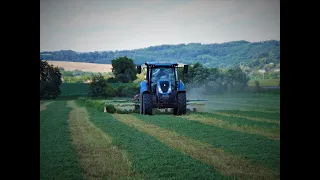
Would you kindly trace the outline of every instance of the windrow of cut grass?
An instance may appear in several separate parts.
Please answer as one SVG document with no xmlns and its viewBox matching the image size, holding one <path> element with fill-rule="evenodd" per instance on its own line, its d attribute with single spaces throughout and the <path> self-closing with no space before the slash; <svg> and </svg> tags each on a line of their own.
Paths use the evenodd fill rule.
<svg viewBox="0 0 320 180">
<path fill-rule="evenodd" d="M 225 101 L 221 101 L 216 100 L 212 101 L 208 101 L 212 104 L 218 104 L 235 105 L 240 107 L 245 106 L 249 107 L 262 108 L 266 108 L 272 110 L 278 110 L 280 109 L 280 105 L 267 105 L 260 103 L 252 104 L 254 103 L 243 103 L 237 102 Z"/>
<path fill-rule="evenodd" d="M 212 166 L 223 174 L 234 178 L 247 179 L 279 179 L 279 174 L 271 170 L 260 165 L 254 164 L 244 158 L 228 153 L 224 152 L 223 148 L 215 148 L 208 144 L 197 141 L 193 139 L 187 138 L 178 134 L 173 131 L 168 130 L 145 122 L 139 119 L 132 115 L 118 114 L 111 115 L 118 120 L 128 125 L 136 128 L 142 132 L 144 132 L 156 138 L 163 143 L 192 157 Z"/>
<path fill-rule="evenodd" d="M 269 94 L 251 93 L 226 93 L 222 94 L 206 95 L 203 96 L 210 99 L 219 99 L 229 100 L 227 99 L 234 100 L 256 100 L 263 101 L 278 100 L 280 99 L 280 95 L 278 94 Z"/>
<path fill-rule="evenodd" d="M 271 122 L 280 123 L 280 112 L 269 112 L 253 111 L 249 111 L 231 110 L 220 110 L 222 111 L 218 111 L 214 112 L 214 113 L 222 115 L 229 115 L 237 117 L 241 117 L 254 120 L 261 120 L 267 122 Z"/>
<path fill-rule="evenodd" d="M 148 123 L 150 123 L 166 129 L 174 131 L 181 135 L 198 140 L 202 142 L 210 144 L 217 148 L 222 148 L 226 151 L 246 158 L 254 163 L 260 164 L 267 168 L 273 169 L 278 172 L 280 171 L 280 141 L 270 139 L 261 135 L 249 134 L 245 132 L 241 132 L 204 124 L 196 121 L 192 121 L 169 115 L 145 116 L 139 114 L 135 114 L 136 117 Z"/>
<path fill-rule="evenodd" d="M 273 95 L 264 94 L 260 95 L 256 95 L 252 93 L 243 94 L 239 93 L 233 93 L 235 94 L 223 95 L 210 95 L 204 96 L 210 99 L 221 101 L 232 102 L 252 103 L 252 102 L 256 103 L 271 104 L 278 104 L 279 106 L 280 100 L 280 95 L 272 94 Z"/>
<path fill-rule="evenodd" d="M 157 139 L 140 131 L 133 127 L 130 127 L 114 118 L 110 114 L 101 112 L 89 107 L 87 107 L 90 117 L 90 121 L 92 121 L 94 125 L 98 127 L 111 136 L 113 140 L 112 143 L 122 149 L 128 152 L 130 161 L 132 162 L 132 168 L 134 173 L 140 174 L 146 179 L 218 179 L 230 179 L 208 165 L 201 163 L 201 161 L 192 158 L 185 154 L 173 149 L 157 140 Z"/>
<path fill-rule="evenodd" d="M 268 129 L 259 127 L 256 125 L 239 124 L 236 122 L 231 122 L 216 118 L 198 114 L 192 114 L 188 116 L 182 116 L 180 117 L 187 120 L 196 121 L 209 125 L 212 125 L 217 127 L 221 127 L 227 129 L 232 130 L 253 134 L 264 136 L 271 139 L 276 140 L 280 140 L 280 134 L 279 129 Z"/>
<path fill-rule="evenodd" d="M 100 179 L 139 179 L 139 176 L 136 174 L 132 174 L 131 169 L 131 163 L 128 158 L 126 152 L 122 151 L 118 148 L 112 144 L 112 138 L 107 134 L 98 128 L 93 125 L 88 119 L 89 118 L 86 110 L 84 107 L 80 107 L 75 104 L 74 101 L 68 101 L 68 107 L 73 108 L 69 115 L 69 126 L 71 139 L 74 146 L 77 151 L 79 159 L 80 164 L 84 172 L 85 179 L 89 180 Z"/>
<path fill-rule="evenodd" d="M 67 121 L 68 119 L 68 115 L 72 108 L 66 107 L 66 101 L 58 101 L 48 105 L 46 110 L 40 112 L 40 180 L 51 179 L 49 180 L 56 179 L 80 180 L 84 178 L 81 167 L 80 167 L 76 152 L 70 140 Z"/>
<path fill-rule="evenodd" d="M 232 124 L 238 126 L 248 126 L 262 130 L 274 133 L 280 133 L 280 121 L 265 121 L 253 119 L 250 118 L 250 119 L 243 117 L 234 116 L 213 112 L 214 113 L 199 112 L 197 113 L 193 113 L 189 114 L 192 115 L 194 117 L 201 117 L 211 119 L 216 119 L 224 121 L 226 123 Z"/>
<path fill-rule="evenodd" d="M 230 117 L 239 118 L 246 119 L 254 121 L 262 122 L 271 123 L 280 124 L 280 121 L 278 120 L 270 119 L 255 117 L 245 116 L 237 114 L 228 113 L 222 112 L 214 112 L 213 114 L 219 115 L 222 116 Z"/>
<path fill-rule="evenodd" d="M 264 112 L 280 112 L 280 95 L 270 94 L 260 94 L 262 95 L 254 94 L 249 94 L 233 93 L 235 94 L 231 94 L 209 95 L 205 95 L 201 98 L 207 100 L 207 108 L 208 112 L 212 111 L 231 110 L 257 111 Z"/>
<path fill-rule="evenodd" d="M 228 110 L 232 110 L 247 111 L 252 111 L 268 113 L 278 113 L 280 112 L 280 108 L 267 108 L 256 106 L 250 106 L 235 104 L 217 103 L 216 103 L 212 101 L 207 101 L 206 104 L 206 111 L 208 112 L 212 112 Z"/>
</svg>

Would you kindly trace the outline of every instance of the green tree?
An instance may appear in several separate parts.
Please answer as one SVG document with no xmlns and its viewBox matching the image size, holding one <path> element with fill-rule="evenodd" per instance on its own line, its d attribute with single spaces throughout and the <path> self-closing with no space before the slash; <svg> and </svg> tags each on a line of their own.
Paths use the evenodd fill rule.
<svg viewBox="0 0 320 180">
<path fill-rule="evenodd" d="M 60 86 L 62 82 L 61 78 L 61 74 L 59 68 L 48 64 L 47 61 L 42 61 L 40 58 L 40 99 L 53 99 L 57 97 L 61 94 Z"/>
<path fill-rule="evenodd" d="M 105 88 L 107 83 L 102 74 L 100 73 L 96 74 L 92 76 L 92 81 L 89 85 L 89 91 L 88 89 L 89 96 L 94 97 L 100 97 L 104 96 L 105 92 Z"/>
<path fill-rule="evenodd" d="M 112 71 L 118 81 L 125 83 L 131 82 L 137 79 L 137 70 L 135 65 L 132 59 L 129 58 L 125 56 L 123 57 L 119 57 L 111 61 L 112 63 Z"/>
</svg>

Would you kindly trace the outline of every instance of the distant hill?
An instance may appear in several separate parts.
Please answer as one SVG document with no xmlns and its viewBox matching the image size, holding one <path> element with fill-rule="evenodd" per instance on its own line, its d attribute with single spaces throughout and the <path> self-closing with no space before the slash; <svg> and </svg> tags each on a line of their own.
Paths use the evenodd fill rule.
<svg viewBox="0 0 320 180">
<path fill-rule="evenodd" d="M 80 70 L 86 72 L 102 72 L 100 73 L 107 72 L 112 72 L 112 65 L 110 64 L 105 64 L 89 63 L 75 62 L 59 61 L 55 61 L 47 60 L 48 63 L 53 65 L 55 66 L 62 67 L 65 71 L 69 71 Z"/>
<path fill-rule="evenodd" d="M 280 64 L 280 41 L 274 40 L 270 40 L 268 41 L 257 42 L 239 41 L 234 41 L 218 44 L 207 44 L 195 43 L 172 45 L 168 45 L 150 46 L 150 47 L 133 50 L 95 52 L 81 53 L 70 50 L 52 51 L 48 51 L 40 52 L 40 58 L 46 60 L 81 62 L 105 64 L 111 64 L 111 60 L 121 56 L 126 56 L 133 59 L 136 64 L 141 64 L 147 61 L 179 61 L 180 63 L 191 64 L 198 62 L 208 67 L 232 67 L 239 64 L 246 65 L 250 67 L 257 67 L 262 68 L 266 64 L 272 63 L 276 65 Z"/>
</svg>

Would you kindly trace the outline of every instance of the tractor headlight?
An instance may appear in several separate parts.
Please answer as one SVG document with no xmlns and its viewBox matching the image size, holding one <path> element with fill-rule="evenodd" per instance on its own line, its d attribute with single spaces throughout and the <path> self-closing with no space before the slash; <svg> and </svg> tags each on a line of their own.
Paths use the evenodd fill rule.
<svg viewBox="0 0 320 180">
<path fill-rule="evenodd" d="M 156 86 L 158 87 L 158 91 L 159 93 L 163 93 L 162 89 L 161 89 L 160 85 Z"/>
<path fill-rule="evenodd" d="M 171 86 L 170 84 L 167 92 L 168 93 L 172 92 L 171 91 Z"/>
</svg>

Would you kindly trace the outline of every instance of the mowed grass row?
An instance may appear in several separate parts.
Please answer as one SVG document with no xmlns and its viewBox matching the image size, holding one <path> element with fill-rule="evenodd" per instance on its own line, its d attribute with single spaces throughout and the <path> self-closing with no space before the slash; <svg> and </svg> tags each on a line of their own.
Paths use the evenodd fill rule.
<svg viewBox="0 0 320 180">
<path fill-rule="evenodd" d="M 247 117 L 242 116 L 238 116 L 234 114 L 230 114 L 217 112 L 209 113 L 202 112 L 200 113 L 191 113 L 189 117 L 200 117 L 213 120 L 221 120 L 225 123 L 230 124 L 237 126 L 244 126 L 251 127 L 263 130 L 263 131 L 267 131 L 275 133 L 280 133 L 280 120 L 263 119 Z"/>
<path fill-rule="evenodd" d="M 226 101 L 220 100 L 222 101 L 216 100 L 211 100 L 213 101 L 209 101 L 213 106 L 220 105 L 218 104 L 225 105 L 233 106 L 238 107 L 236 106 L 240 107 L 244 107 L 251 108 L 249 107 L 259 108 L 263 108 L 273 110 L 278 110 L 280 109 L 280 105 L 272 104 L 260 103 L 256 103 L 256 104 L 252 102 L 253 103 L 246 103 L 236 102 Z"/>
<path fill-rule="evenodd" d="M 220 97 L 216 98 L 208 99 L 211 101 L 223 102 L 228 103 L 232 103 L 248 105 L 260 105 L 262 104 L 267 107 L 270 106 L 275 107 L 279 107 L 280 105 L 280 98 L 274 99 L 267 99 L 263 98 L 259 99 L 261 97 L 251 98 L 223 98 Z"/>
<path fill-rule="evenodd" d="M 222 148 L 217 148 L 205 143 L 200 142 L 194 139 L 185 137 L 180 135 L 173 131 L 168 130 L 145 122 L 137 118 L 132 115 L 124 114 L 113 114 L 112 116 L 118 120 L 128 125 L 136 128 L 142 132 L 144 132 L 156 138 L 163 143 L 167 145 L 188 155 L 193 158 L 198 159 L 202 162 L 210 165 L 216 169 L 223 174 L 230 177 L 244 179 L 279 179 L 279 173 L 276 172 L 257 164 L 254 164 L 242 157 L 237 156 L 230 153 L 225 152 Z"/>
<path fill-rule="evenodd" d="M 85 108 L 77 106 L 73 101 L 68 101 L 68 107 L 73 108 L 69 115 L 69 126 L 71 139 L 74 146 L 77 151 L 79 159 L 80 164 L 84 172 L 85 179 L 89 180 L 98 179 L 138 179 L 140 178 L 138 174 L 133 174 L 131 170 L 131 162 L 129 161 L 127 153 L 121 150 L 116 146 L 112 145 L 112 137 L 105 133 L 100 129 L 94 126 L 89 120 L 88 114 Z"/>
<path fill-rule="evenodd" d="M 213 112 L 216 114 L 225 115 L 229 115 L 235 117 L 241 117 L 249 119 L 254 119 L 258 120 L 258 119 L 266 121 L 275 122 L 279 121 L 280 124 L 280 111 L 278 112 L 265 112 L 253 111 L 249 111 L 231 110 L 221 110 L 219 111 Z"/>
<path fill-rule="evenodd" d="M 87 107 L 90 117 L 90 119 L 94 125 L 101 129 L 112 137 L 112 143 L 121 149 L 126 151 L 132 164 L 132 169 L 134 173 L 138 173 L 145 179 L 231 179 L 223 175 L 211 166 L 203 163 L 199 160 L 193 158 L 161 142 L 156 138 L 138 130 L 134 127 L 131 127 L 113 117 L 112 115 Z"/>
<path fill-rule="evenodd" d="M 226 111 L 224 110 L 230 111 L 230 110 L 249 111 L 253 111 L 260 112 L 265 113 L 263 112 L 270 113 L 279 113 L 280 111 L 280 107 L 263 107 L 256 105 L 249 104 L 245 104 L 237 103 L 237 104 L 225 102 L 208 101 L 206 102 L 206 106 L 205 108 L 207 112 Z"/>
<path fill-rule="evenodd" d="M 40 111 L 40 180 L 51 179 L 64 179 L 73 180 L 71 179 L 79 180 L 83 179 L 83 174 L 78 160 L 76 151 L 74 150 L 73 146 L 70 141 L 68 126 L 67 122 L 69 113 L 72 109 L 66 106 L 66 101 L 58 101 L 52 103 L 47 106 L 47 109 Z"/>
<path fill-rule="evenodd" d="M 148 123 L 170 130 L 174 131 L 177 133 L 190 138 L 196 139 L 202 142 L 210 144 L 217 148 L 223 148 L 227 152 L 244 157 L 251 161 L 251 162 L 263 165 L 264 167 L 272 169 L 278 172 L 280 171 L 280 140 L 273 140 L 261 135 L 252 134 L 245 132 L 227 129 L 222 127 L 209 125 L 196 121 L 192 121 L 179 117 L 175 117 L 171 115 L 166 115 L 144 116 L 139 114 L 135 114 L 134 116 Z"/>
<path fill-rule="evenodd" d="M 206 95 L 201 98 L 205 99 L 217 105 L 221 105 L 240 106 L 242 105 L 247 108 L 253 107 L 255 108 L 260 106 L 260 108 L 272 108 L 272 109 L 276 108 L 280 108 L 280 95 L 272 94 L 263 94 L 259 95 L 249 94 L 240 94 L 236 93 L 238 94 L 231 94 L 211 95 Z"/>
<path fill-rule="evenodd" d="M 266 101 L 270 101 L 277 100 L 277 102 L 280 98 L 280 95 L 278 94 L 265 94 L 247 93 L 227 93 L 223 94 L 207 95 L 202 95 L 206 98 L 213 99 L 221 99 L 228 100 L 228 99 L 233 101 L 242 100 L 247 100 Z"/>
<path fill-rule="evenodd" d="M 226 111 L 215 113 L 192 113 L 186 116 L 177 117 L 170 115 L 159 115 L 151 116 L 115 114 L 111 115 L 88 107 L 89 117 L 85 108 L 77 106 L 70 101 L 67 105 L 65 101 L 50 102 L 40 104 L 41 114 L 53 108 L 60 113 L 70 109 L 66 121 L 69 126 L 70 133 L 67 137 L 76 151 L 76 159 L 82 178 L 89 179 L 214 179 L 244 178 L 249 179 L 279 179 L 280 167 L 280 141 L 275 144 L 264 134 L 252 134 L 252 127 L 261 132 L 266 131 L 278 133 L 280 128 L 279 120 L 267 118 L 259 118 L 251 113 L 241 114 L 242 111 Z M 69 169 L 70 165 L 66 163 L 61 163 L 59 168 Z M 45 119 L 55 120 L 48 113 Z M 71 177 L 76 179 L 77 174 L 67 173 Z M 52 171 L 53 178 L 64 179 L 63 177 L 55 176 Z M 49 167 L 56 163 L 57 159 L 53 156 L 54 160 Z M 59 103 L 59 108 L 51 105 Z M 238 127 L 246 127 L 240 132 Z M 263 112 L 267 115 L 277 113 Z M 52 133 L 50 137 L 60 136 Z M 48 126 L 51 122 L 41 127 Z M 52 116 L 58 116 L 52 112 Z M 59 130 L 55 132 L 62 134 Z M 264 147 L 266 151 L 261 151 Z"/>
<path fill-rule="evenodd" d="M 194 113 L 187 116 L 181 116 L 181 118 L 188 120 L 201 122 L 201 123 L 214 126 L 223 128 L 247 133 L 260 135 L 268 138 L 276 140 L 280 140 L 280 126 L 276 124 L 270 124 L 272 123 L 267 124 L 263 122 L 264 124 L 261 125 L 272 125 L 271 128 L 267 128 L 268 126 L 267 127 L 259 126 L 251 122 L 247 124 L 245 122 L 250 120 L 241 120 L 234 118 L 234 119 L 230 121 L 230 119 L 226 120 L 227 118 L 231 118 L 229 116 L 222 118 L 217 119 L 219 118 L 211 117 L 214 116 L 208 113 L 207 114 L 201 113 Z"/>
</svg>

